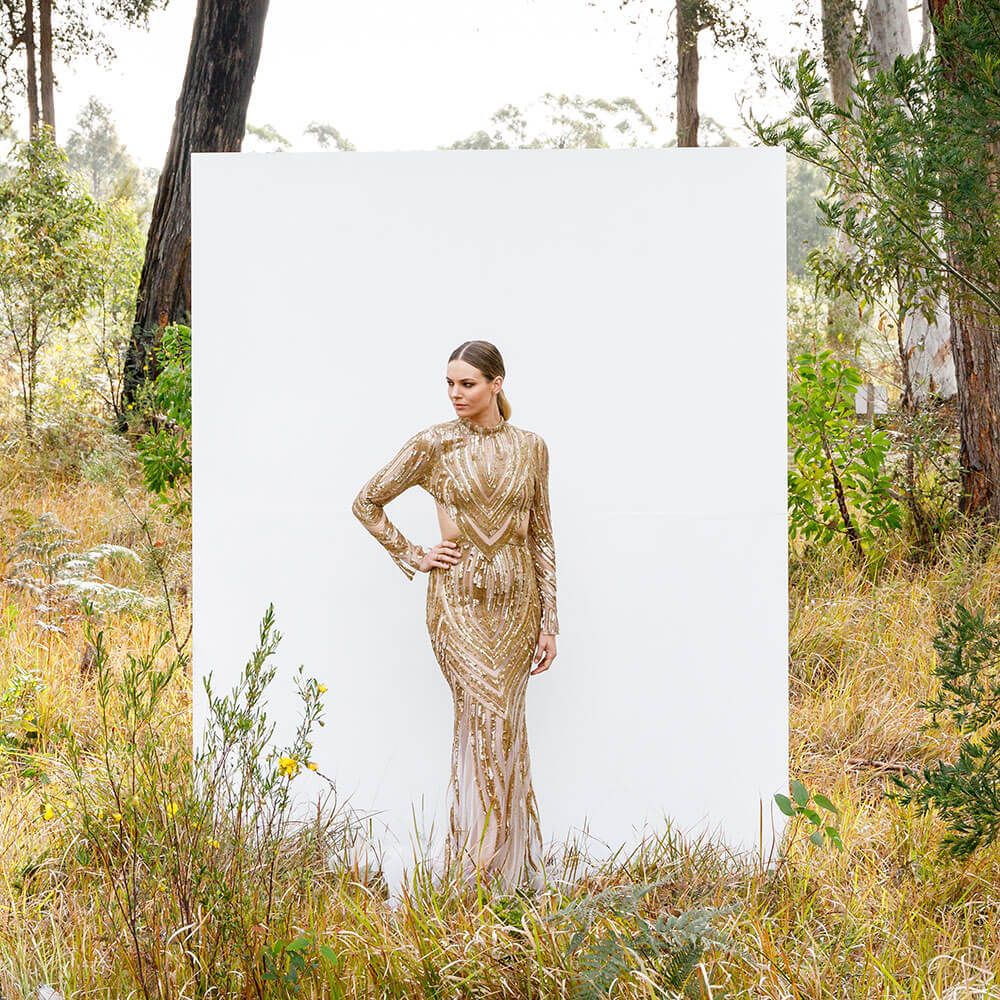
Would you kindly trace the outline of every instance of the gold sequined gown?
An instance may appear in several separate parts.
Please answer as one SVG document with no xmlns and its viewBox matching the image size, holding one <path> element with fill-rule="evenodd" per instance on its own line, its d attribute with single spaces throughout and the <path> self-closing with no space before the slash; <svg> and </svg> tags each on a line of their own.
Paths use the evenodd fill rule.
<svg viewBox="0 0 1000 1000">
<path fill-rule="evenodd" d="M 482 428 L 464 416 L 420 430 L 363 486 L 352 504 L 353 513 L 386 550 L 411 580 L 425 551 L 407 539 L 386 516 L 383 506 L 411 486 L 420 486 L 436 500 L 443 538 L 455 539 L 460 561 L 447 567 L 432 567 L 427 576 L 426 621 L 433 650 L 454 698 L 454 725 L 451 760 L 449 832 L 445 850 L 446 865 L 458 859 L 465 874 L 477 867 L 509 889 L 528 881 L 540 887 L 541 830 L 531 776 L 525 717 L 526 689 L 540 631 L 557 635 L 555 556 L 548 493 L 548 450 L 541 436 L 503 421 L 493 427 Z"/>
</svg>

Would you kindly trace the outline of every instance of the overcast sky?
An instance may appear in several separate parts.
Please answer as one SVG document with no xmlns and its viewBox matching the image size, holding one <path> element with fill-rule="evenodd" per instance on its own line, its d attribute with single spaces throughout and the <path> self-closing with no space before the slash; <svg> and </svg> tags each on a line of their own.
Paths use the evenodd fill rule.
<svg viewBox="0 0 1000 1000">
<path fill-rule="evenodd" d="M 628 24 L 640 4 L 634 0 L 622 11 L 617 0 L 488 0 L 380 0 L 376 3 L 331 3 L 327 0 L 271 0 L 248 116 L 250 125 L 270 124 L 298 149 L 318 148 L 301 131 L 313 120 L 333 125 L 360 150 L 426 149 L 452 142 L 488 125 L 491 114 L 507 102 L 522 106 L 546 92 L 608 98 L 633 97 L 662 127 L 660 143 L 672 138 L 673 80 L 665 79 L 655 63 L 666 28 L 662 13 L 651 14 L 649 0 L 641 5 L 646 14 L 641 25 Z M 151 15 L 149 30 L 107 27 L 104 33 L 119 55 L 108 67 L 98 67 L 86 56 L 69 67 L 57 66 L 56 124 L 58 141 L 64 143 L 83 104 L 92 94 L 111 107 L 121 139 L 141 165 L 162 167 L 191 39 L 196 0 L 172 0 L 167 8 Z M 736 94 L 749 89 L 755 110 L 769 105 L 753 94 L 756 84 L 748 59 L 713 58 L 707 31 L 702 36 L 701 109 L 740 136 Z M 757 0 L 751 7 L 774 54 L 802 44 L 802 30 L 788 26 L 791 0 Z M 17 124 L 20 135 L 27 134 L 27 115 Z"/>
</svg>

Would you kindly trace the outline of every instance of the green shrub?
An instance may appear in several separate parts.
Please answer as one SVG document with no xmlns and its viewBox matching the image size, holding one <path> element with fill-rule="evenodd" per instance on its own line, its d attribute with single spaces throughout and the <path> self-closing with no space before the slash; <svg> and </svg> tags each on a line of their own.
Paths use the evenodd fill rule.
<svg viewBox="0 0 1000 1000">
<path fill-rule="evenodd" d="M 185 325 L 175 324 L 164 328 L 157 355 L 162 369 L 156 377 L 143 385 L 137 396 L 136 411 L 148 428 L 137 443 L 145 484 L 172 513 L 178 517 L 191 511 L 191 329 Z"/>
<path fill-rule="evenodd" d="M 564 904 L 553 914 L 546 918 L 547 922 L 568 922 L 575 928 L 566 950 L 566 956 L 574 958 L 575 980 L 571 994 L 572 1000 L 601 1000 L 612 995 L 612 989 L 640 970 L 655 983 L 661 997 L 702 996 L 702 986 L 694 974 L 706 948 L 710 946 L 736 953 L 741 951 L 727 935 L 713 927 L 713 920 L 735 910 L 737 906 L 689 909 L 679 914 L 660 912 L 653 921 L 648 919 L 639 911 L 643 897 L 654 889 L 673 880 L 668 878 L 641 884 L 614 885 L 596 894 L 586 893 L 580 898 Z"/>
<path fill-rule="evenodd" d="M 122 927 L 122 942 L 138 983 L 164 981 L 175 962 L 184 966 L 199 995 L 294 995 L 308 979 L 320 976 L 326 985 L 337 970 L 331 949 L 295 933 L 291 926 L 304 901 L 317 891 L 330 865 L 330 850 L 340 844 L 347 819 L 319 816 L 293 830 L 291 782 L 302 768 L 316 769 L 309 759 L 311 726 L 320 721 L 322 684 L 296 677 L 304 712 L 290 747 L 271 747 L 275 726 L 266 720 L 264 696 L 276 670 L 266 663 L 280 642 L 271 605 L 263 618 L 257 647 L 230 695 L 213 696 L 210 673 L 203 681 L 210 705 L 203 746 L 195 751 L 161 704 L 175 677 L 185 680 L 188 656 L 178 650 L 162 665 L 159 657 L 171 636 L 165 631 L 149 651 L 112 668 L 103 634 L 88 622 L 87 633 L 93 648 L 101 731 L 97 746 L 85 746 L 70 732 L 67 754 L 72 780 L 64 801 L 48 804 L 49 818 L 66 825 L 100 878 L 94 897 Z"/>
<path fill-rule="evenodd" d="M 788 471 L 789 530 L 793 541 L 799 534 L 825 544 L 839 538 L 849 543 L 858 558 L 886 532 L 902 527 L 904 511 L 885 468 L 891 439 L 882 431 L 855 419 L 853 397 L 862 380 L 853 365 L 836 359 L 828 349 L 817 354 L 805 353 L 795 359 L 796 371 L 789 387 L 788 418 L 793 460 Z"/>
<path fill-rule="evenodd" d="M 931 713 L 931 719 L 921 727 L 925 732 L 939 727 L 938 714 L 946 715 L 962 738 L 956 759 L 949 761 L 938 760 L 920 772 L 908 767 L 904 777 L 891 777 L 900 790 L 886 794 L 904 804 L 916 803 L 923 815 L 934 808 L 944 819 L 948 828 L 941 845 L 941 854 L 967 858 L 980 847 L 994 843 L 1000 833 L 1000 618 L 988 623 L 982 610 L 973 613 L 959 602 L 952 621 L 941 621 L 933 643 L 939 657 L 934 673 L 940 682 L 938 693 L 920 705 Z"/>
</svg>

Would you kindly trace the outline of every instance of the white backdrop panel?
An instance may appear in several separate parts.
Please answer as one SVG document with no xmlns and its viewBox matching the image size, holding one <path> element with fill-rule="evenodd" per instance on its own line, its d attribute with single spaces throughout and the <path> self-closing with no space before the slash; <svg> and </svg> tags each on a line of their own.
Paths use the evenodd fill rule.
<svg viewBox="0 0 1000 1000">
<path fill-rule="evenodd" d="M 446 397 L 446 357 L 464 339 L 491 339 L 505 356 L 512 423 L 539 432 L 548 443 L 561 631 L 554 667 L 529 682 L 527 716 L 535 788 L 546 841 L 561 841 L 587 827 L 598 855 L 634 841 L 642 824 L 719 834 L 733 847 L 769 850 L 783 823 L 770 798 L 787 785 L 787 661 L 785 323 L 785 163 L 782 149 L 705 149 L 456 151 L 330 154 L 194 154 L 193 173 L 195 739 L 200 742 L 206 715 L 201 677 L 211 669 L 216 693 L 231 689 L 256 641 L 259 618 L 273 601 L 282 640 L 271 706 L 279 740 L 290 740 L 299 715 L 291 675 L 300 663 L 328 685 L 326 727 L 316 730 L 314 758 L 359 811 L 379 810 L 391 882 L 411 857 L 414 825 L 443 834 L 451 736 L 451 695 L 433 656 L 424 622 L 427 575 L 408 581 L 350 512 L 357 489 L 418 429 L 455 416 Z M 409 537 L 427 546 L 440 539 L 432 498 L 415 488 L 391 503 L 388 514 Z M 303 796 L 321 791 L 314 774 L 294 779 Z"/>
</svg>

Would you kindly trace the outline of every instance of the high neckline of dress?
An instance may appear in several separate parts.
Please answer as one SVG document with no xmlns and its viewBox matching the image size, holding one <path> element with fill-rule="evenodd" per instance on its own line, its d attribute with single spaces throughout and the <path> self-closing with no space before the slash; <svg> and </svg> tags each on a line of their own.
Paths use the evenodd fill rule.
<svg viewBox="0 0 1000 1000">
<path fill-rule="evenodd" d="M 460 424 L 468 430 L 475 433 L 487 435 L 496 433 L 506 426 L 507 422 L 501 414 L 501 421 L 496 425 L 485 427 L 474 422 L 468 417 L 460 414 L 458 417 Z"/>
</svg>

